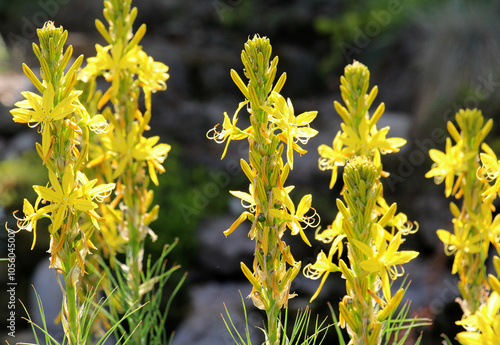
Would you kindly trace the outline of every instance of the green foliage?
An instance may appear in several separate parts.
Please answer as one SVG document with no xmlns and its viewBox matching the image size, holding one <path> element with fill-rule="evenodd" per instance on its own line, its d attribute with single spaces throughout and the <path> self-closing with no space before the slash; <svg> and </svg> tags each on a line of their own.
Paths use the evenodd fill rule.
<svg viewBox="0 0 500 345">
<path fill-rule="evenodd" d="M 176 246 L 178 242 L 176 239 L 171 245 L 164 245 L 161 255 L 157 260 L 153 261 L 151 255 L 148 257 L 144 271 L 141 280 L 141 290 L 146 291 L 143 305 L 134 304 L 132 308 L 138 308 L 137 315 L 137 319 L 142 320 L 141 326 L 134 330 L 138 335 L 140 339 L 147 339 L 149 344 L 168 344 L 172 337 L 164 331 L 167 326 L 166 321 L 172 302 L 186 278 L 186 274 L 174 284 L 176 284 L 172 291 L 165 293 L 172 276 L 180 267 L 179 265 L 167 266 L 167 257 Z M 117 289 L 107 293 L 107 298 L 111 301 L 107 305 L 109 310 L 102 311 L 106 318 L 112 325 L 116 325 L 116 333 L 120 338 L 128 336 L 132 336 L 131 330 L 126 330 L 121 324 L 121 320 L 126 314 L 120 307 L 127 303 L 115 300 L 133 295 L 127 282 L 127 275 L 115 264 L 113 269 L 99 257 L 100 265 L 104 271 L 93 269 L 93 272 L 101 279 L 110 279 L 110 286 L 115 286 Z M 142 308 L 147 304 L 155 306 L 155 307 Z M 166 301 L 162 296 L 167 296 Z"/>
<path fill-rule="evenodd" d="M 328 73 L 355 59 L 360 59 L 362 55 L 367 61 L 365 47 L 372 51 L 379 50 L 388 46 L 395 40 L 401 28 L 408 20 L 409 15 L 413 14 L 415 10 L 432 1 L 429 0 L 396 1 L 392 0 L 361 0 L 359 1 L 344 1 L 342 7 L 334 17 L 319 16 L 314 22 L 314 26 L 317 33 L 329 36 L 331 49 L 330 53 L 322 62 L 321 69 L 323 73 Z M 375 37 L 377 41 L 375 45 L 370 43 Z"/>
<path fill-rule="evenodd" d="M 287 332 L 288 318 L 289 309 L 285 309 L 283 324 L 283 333 L 284 335 L 281 340 L 280 345 L 321 345 L 325 339 L 328 329 L 334 324 L 328 323 L 326 319 L 320 322 L 317 317 L 313 324 L 311 324 L 311 312 L 307 306 L 305 310 L 299 310 L 293 323 L 291 332 Z M 251 345 L 252 341 L 250 335 L 247 313 L 244 300 L 240 293 L 244 315 L 245 325 L 243 333 L 236 327 L 225 305 L 224 306 L 227 319 L 221 314 L 224 323 L 229 333 L 235 344 L 240 345 Z M 310 327 L 311 326 L 314 330 L 309 336 L 307 331 Z"/>
<path fill-rule="evenodd" d="M 46 168 L 40 165 L 39 158 L 35 151 L 27 151 L 17 157 L 9 158 L 0 162 L 0 206 L 7 209 L 12 210 L 20 208 L 22 205 L 24 197 L 30 196 L 33 198 L 37 195 L 33 192 L 32 185 L 41 184 L 46 180 Z"/>
<path fill-rule="evenodd" d="M 106 312 L 104 307 L 106 306 L 110 296 L 95 303 L 97 295 L 96 290 L 92 289 L 85 297 L 80 310 L 80 315 L 82 318 L 82 332 L 79 338 L 79 344 L 91 343 L 93 337 L 92 326 L 99 316 L 101 312 Z M 33 287 L 36 296 L 37 306 L 41 316 L 42 321 L 42 325 L 38 325 L 33 322 L 26 307 L 21 303 L 23 308 L 27 315 L 26 319 L 31 326 L 35 340 L 35 344 L 56 345 L 64 345 L 69 344 L 68 334 L 65 334 L 61 344 L 49 334 L 42 301 L 35 288 Z M 112 335 L 116 328 L 121 327 L 121 323 L 127 318 L 141 309 L 141 307 L 132 308 L 126 311 L 123 316 L 116 321 L 102 336 L 93 343 L 97 345 L 103 345 Z M 118 339 L 115 345 L 126 345 L 131 337 L 125 339 L 123 338 Z M 39 337 L 37 331 L 41 331 L 43 335 L 43 343 Z M 25 343 L 17 343 L 21 345 L 33 345 Z"/>
</svg>

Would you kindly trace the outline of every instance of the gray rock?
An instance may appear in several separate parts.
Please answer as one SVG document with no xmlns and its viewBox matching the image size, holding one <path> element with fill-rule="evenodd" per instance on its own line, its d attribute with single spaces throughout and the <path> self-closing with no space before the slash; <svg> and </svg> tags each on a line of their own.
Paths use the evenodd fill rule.
<svg viewBox="0 0 500 345">
<path fill-rule="evenodd" d="M 246 327 L 245 322 L 245 318 L 239 289 L 244 298 L 250 292 L 251 288 L 249 283 L 228 283 L 224 284 L 213 282 L 209 282 L 193 287 L 190 292 L 190 310 L 187 317 L 178 328 L 173 339 L 173 345 L 228 345 L 235 344 L 224 324 L 223 317 L 229 324 L 230 322 L 224 308 L 226 307 L 229 314 L 234 325 L 245 339 L 244 331 Z M 260 344 L 263 340 L 263 333 L 256 327 L 262 327 L 262 317 L 250 300 L 245 298 L 245 306 L 249 325 L 248 330 L 253 344 Z"/>
<path fill-rule="evenodd" d="M 255 246 L 254 241 L 250 240 L 247 235 L 249 230 L 250 222 L 243 222 L 235 231 L 226 238 L 223 233 L 237 218 L 239 214 L 236 216 L 231 215 L 227 216 L 222 216 L 206 219 L 198 230 L 198 236 L 200 243 L 203 243 L 199 250 L 199 261 L 203 269 L 204 273 L 208 273 L 220 275 L 239 275 L 243 276 L 240 269 L 240 262 L 243 261 L 250 267 Z"/>
<path fill-rule="evenodd" d="M 58 316 L 61 310 L 62 298 L 62 292 L 57 282 L 55 270 L 49 268 L 49 259 L 47 256 L 37 264 L 32 279 L 34 287 L 43 305 L 44 317 L 46 322 L 48 333 L 53 337 L 59 341 L 62 341 L 64 333 L 61 323 L 55 324 L 54 321 Z M 33 291 L 30 295 L 30 307 L 31 305 L 30 315 L 34 323 L 41 326 L 43 325 L 35 294 Z M 42 331 L 38 331 L 38 337 L 43 336 Z"/>
<path fill-rule="evenodd" d="M 22 153 L 26 151 L 30 151 L 35 149 L 35 142 L 41 142 L 41 136 L 34 130 L 28 128 L 28 129 L 20 132 L 11 138 L 5 148 L 5 150 L 2 150 L 0 157 L 7 159 L 17 157 Z"/>
</svg>

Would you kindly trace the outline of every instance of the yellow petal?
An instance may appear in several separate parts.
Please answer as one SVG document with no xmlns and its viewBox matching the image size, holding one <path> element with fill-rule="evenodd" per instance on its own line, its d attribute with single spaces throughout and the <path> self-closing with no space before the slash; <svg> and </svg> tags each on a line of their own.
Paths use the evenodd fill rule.
<svg viewBox="0 0 500 345">
<path fill-rule="evenodd" d="M 243 221 L 247 219 L 250 214 L 249 212 L 243 212 L 238 218 L 230 227 L 230 228 L 223 232 L 226 237 L 234 231 Z"/>
</svg>

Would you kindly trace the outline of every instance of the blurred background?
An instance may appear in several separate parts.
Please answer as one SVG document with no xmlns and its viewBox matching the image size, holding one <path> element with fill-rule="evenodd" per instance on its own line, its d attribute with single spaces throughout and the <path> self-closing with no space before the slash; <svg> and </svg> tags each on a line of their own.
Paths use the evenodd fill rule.
<svg viewBox="0 0 500 345">
<path fill-rule="evenodd" d="M 309 153 L 297 159 L 288 182 L 297 186 L 292 194 L 297 202 L 303 194 L 313 193 L 313 205 L 321 216 L 323 229 L 334 219 L 340 183 L 329 191 L 330 172 L 319 172 L 317 146 L 330 144 L 340 127 L 340 119 L 333 107 L 333 100 L 340 100 L 339 86 L 344 67 L 355 59 L 368 66 L 371 72 L 371 86 L 378 85 L 380 91 L 374 104 L 385 103 L 386 111 L 379 123 L 392 126 L 388 135 L 406 138 L 408 142 L 400 153 L 382 157 L 384 169 L 392 174 L 384 182 L 385 200 L 398 202 L 398 209 L 420 225 L 419 232 L 408 237 L 405 248 L 420 251 L 419 257 L 404 267 L 411 283 L 406 296 L 412 300 L 410 315 L 431 318 L 433 324 L 423 329 L 423 344 L 440 344 L 442 332 L 452 338 L 460 329 L 454 323 L 462 314 L 454 299 L 459 296 L 455 278 L 450 274 L 452 259 L 443 253 L 443 246 L 435 234 L 437 229 L 453 229 L 443 187 L 423 178 L 432 165 L 427 153 L 430 148 L 444 149 L 447 123 L 461 107 L 480 108 L 486 118 L 494 118 L 495 124 L 486 141 L 499 153 L 500 75 L 500 5 L 497 1 L 367 0 L 254 1 L 250 0 L 143 0 L 133 2 L 139 11 L 135 27 L 146 22 L 148 30 L 142 44 L 147 53 L 170 67 L 167 91 L 154 94 L 150 136 L 159 135 L 162 141 L 173 145 L 154 195 L 161 208 L 159 219 L 151 226 L 158 236 L 157 242 L 148 242 L 148 251 L 157 257 L 164 244 L 179 238 L 179 243 L 170 256 L 170 262 L 183 265 L 175 280 L 188 271 L 188 278 L 174 304 L 167 327 L 175 332 L 174 345 L 232 344 L 220 316 L 226 304 L 238 328 L 244 327 L 239 289 L 244 298 L 252 290 L 240 270 L 239 261 L 251 264 L 254 245 L 247 237 L 248 223 L 226 238 L 222 233 L 242 211 L 238 200 L 229 194 L 228 190 L 247 190 L 248 183 L 239 166 L 239 157 L 246 157 L 248 149 L 244 142 L 231 142 L 226 159 L 220 159 L 224 147 L 206 139 L 206 132 L 222 120 L 224 111 L 232 114 L 243 97 L 228 75 L 231 68 L 241 73 L 240 53 L 247 39 L 257 33 L 270 38 L 274 54 L 279 56 L 278 73 L 286 71 L 288 79 L 281 94 L 292 99 L 296 113 L 317 109 L 319 113 L 312 126 L 321 132 L 305 146 Z M 90 57 L 95 54 L 95 43 L 105 44 L 94 27 L 94 18 L 102 18 L 102 0 L 0 0 L 0 210 L 0 220 L 15 229 L 14 211 L 22 208 L 23 197 L 35 201 L 36 195 L 30 186 L 46 183 L 46 172 L 34 150 L 34 142 L 41 140 L 37 131 L 13 122 L 9 111 L 21 97 L 20 92 L 34 88 L 22 72 L 21 63 L 26 62 L 34 71 L 39 69 L 30 44 L 37 42 L 36 29 L 49 19 L 68 30 L 75 57 L 80 54 Z M 34 312 L 32 283 L 48 306 L 59 306 L 54 273 L 47 269 L 48 233 L 40 227 L 36 247 L 31 251 L 32 233 L 16 234 L 16 297 Z M 0 264 L 0 338 L 9 342 L 30 341 L 30 331 L 18 302 L 16 339 L 5 337 L 8 299 L 6 264 Z M 332 274 L 317 300 L 309 306 L 320 318 L 329 317 L 328 301 L 336 308 L 346 289 L 340 275 Z M 299 276 L 291 288 L 299 295 L 289 303 L 291 312 L 306 306 L 319 283 Z M 296 259 L 304 265 L 312 261 L 324 246 L 314 240 L 314 230 L 307 234 L 313 246 L 309 248 L 295 238 L 287 238 Z M 247 300 L 249 320 L 252 326 L 262 326 L 261 315 Z M 0 230 L 0 257 L 5 257 L 7 233 Z M 257 339 L 262 336 L 260 330 L 253 328 L 249 332 Z M 327 343 L 336 344 L 335 333 L 330 331 Z"/>
</svg>

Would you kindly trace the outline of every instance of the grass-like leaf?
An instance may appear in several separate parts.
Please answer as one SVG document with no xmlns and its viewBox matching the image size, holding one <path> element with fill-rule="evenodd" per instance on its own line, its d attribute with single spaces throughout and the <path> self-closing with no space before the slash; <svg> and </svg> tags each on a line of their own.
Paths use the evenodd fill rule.
<svg viewBox="0 0 500 345">
<path fill-rule="evenodd" d="M 141 275 L 141 282 L 140 290 L 143 295 L 142 301 L 148 301 L 141 305 L 137 315 L 133 319 L 129 319 L 129 329 L 120 325 L 114 329 L 115 337 L 119 339 L 130 339 L 131 331 L 138 332 L 140 339 L 147 339 L 148 344 L 153 345 L 165 345 L 170 343 L 173 336 L 166 333 L 165 325 L 168 313 L 173 300 L 186 278 L 185 273 L 170 294 L 163 307 L 162 306 L 164 294 L 164 290 L 173 273 L 179 269 L 179 265 L 168 268 L 167 263 L 167 256 L 178 243 L 178 239 L 170 245 L 165 245 L 161 255 L 154 263 L 149 255 L 146 266 Z M 100 272 L 94 268 L 93 272 L 105 280 L 108 292 L 113 287 L 118 300 L 118 306 L 113 303 L 109 303 L 109 310 L 103 312 L 111 324 L 118 323 L 123 313 L 123 309 L 127 307 L 127 303 L 128 296 L 134 296 L 128 284 L 126 268 L 116 260 L 113 268 L 99 257 L 99 264 L 103 272 Z M 136 301 L 137 305 L 141 301 Z"/>
<path fill-rule="evenodd" d="M 305 310 L 300 310 L 298 311 L 289 336 L 287 336 L 288 314 L 288 309 L 285 309 L 283 322 L 280 322 L 282 325 L 281 345 L 320 345 L 325 339 L 327 331 L 331 326 L 331 325 L 326 324 L 326 318 L 321 322 L 316 318 L 312 334 L 308 335 L 308 331 L 310 327 L 311 315 L 310 309 L 306 306 Z M 245 327 L 243 335 L 236 327 L 225 304 L 224 307 L 226 313 L 227 319 L 221 314 L 224 323 L 231 337 L 236 345 L 250 345 L 252 344 L 250 336 L 247 313 L 243 297 L 240 292 L 242 303 L 245 322 Z M 267 333 L 264 328 L 264 333 Z"/>
<path fill-rule="evenodd" d="M 77 340 L 79 344 L 86 344 L 92 338 L 91 326 L 95 321 L 98 315 L 104 311 L 103 306 L 107 303 L 109 296 L 105 299 L 101 299 L 98 303 L 95 302 L 96 293 L 94 291 L 90 291 L 83 302 L 82 307 L 82 321 L 81 326 L 80 339 Z M 34 286 L 33 287 L 42 322 L 42 326 L 33 322 L 25 305 L 21 301 L 21 304 L 26 313 L 27 317 L 23 319 L 28 321 L 32 328 L 35 341 L 35 344 L 42 345 L 63 345 L 67 344 L 67 336 L 66 334 L 60 344 L 54 337 L 50 335 L 48 330 L 42 301 Z M 98 345 L 104 344 L 113 333 L 117 327 L 131 315 L 139 310 L 141 307 L 134 309 L 130 309 L 118 320 L 110 328 L 95 344 Z M 36 331 L 39 330 L 44 334 L 44 341 L 41 342 Z M 127 344 L 128 339 L 122 343 L 123 345 Z M 18 343 L 20 344 L 31 345 L 26 343 Z M 116 344 L 120 344 L 120 340 Z"/>
</svg>

